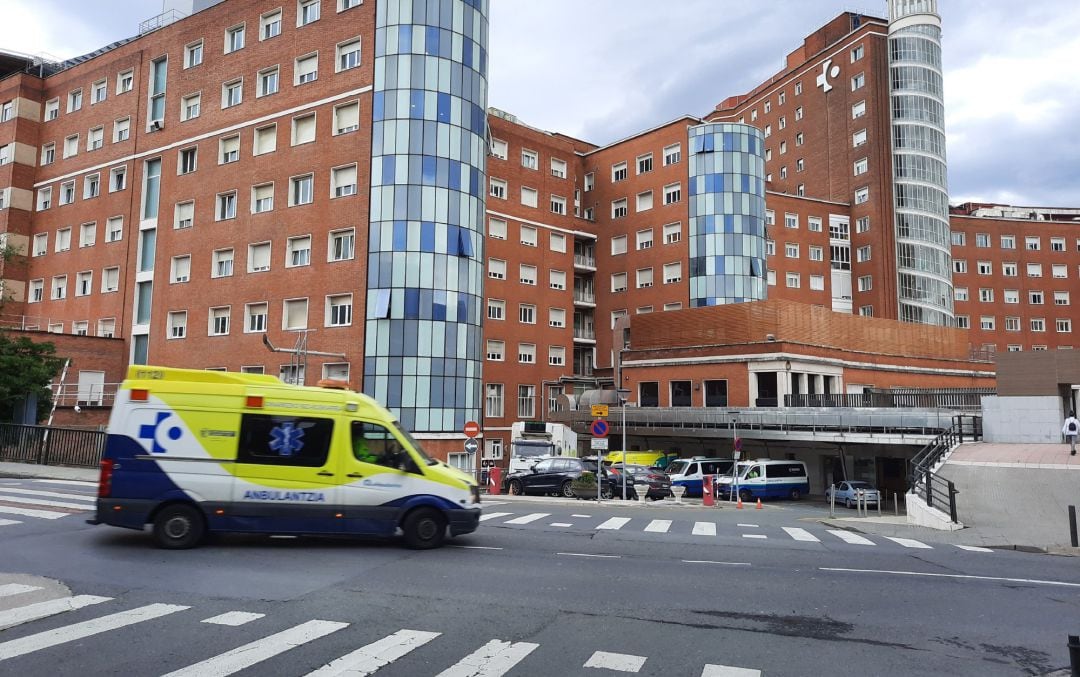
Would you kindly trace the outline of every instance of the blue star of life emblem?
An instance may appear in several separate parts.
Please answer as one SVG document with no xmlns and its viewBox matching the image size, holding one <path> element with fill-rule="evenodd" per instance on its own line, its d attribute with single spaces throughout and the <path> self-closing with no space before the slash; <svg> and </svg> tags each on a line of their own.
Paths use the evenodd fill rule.
<svg viewBox="0 0 1080 677">
<path fill-rule="evenodd" d="M 281 425 L 274 428 L 270 431 L 271 440 L 269 444 L 270 449 L 282 456 L 288 457 L 302 450 L 304 445 L 303 437 L 305 433 L 303 429 L 297 428 L 293 422 L 283 422 Z"/>
<path fill-rule="evenodd" d="M 172 415 L 168 412 L 157 412 L 155 420 L 153 424 L 144 424 L 139 426 L 138 438 L 142 440 L 147 440 L 151 442 L 151 453 L 164 453 L 167 451 L 158 441 L 157 432 L 163 421 Z M 169 439 L 174 441 L 180 438 L 182 434 L 182 430 L 177 426 L 172 426 L 167 429 L 166 433 Z"/>
</svg>

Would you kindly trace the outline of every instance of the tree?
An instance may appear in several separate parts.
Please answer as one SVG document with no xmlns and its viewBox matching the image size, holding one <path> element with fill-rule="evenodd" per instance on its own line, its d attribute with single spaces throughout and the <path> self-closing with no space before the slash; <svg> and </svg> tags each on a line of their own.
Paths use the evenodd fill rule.
<svg viewBox="0 0 1080 677">
<path fill-rule="evenodd" d="M 48 385 L 61 369 L 64 360 L 56 356 L 55 346 L 49 342 L 36 343 L 25 336 L 12 337 L 0 330 L 0 421 L 13 421 L 16 407 L 29 396 L 37 396 L 37 420 L 43 419 L 51 409 L 52 395 Z"/>
</svg>

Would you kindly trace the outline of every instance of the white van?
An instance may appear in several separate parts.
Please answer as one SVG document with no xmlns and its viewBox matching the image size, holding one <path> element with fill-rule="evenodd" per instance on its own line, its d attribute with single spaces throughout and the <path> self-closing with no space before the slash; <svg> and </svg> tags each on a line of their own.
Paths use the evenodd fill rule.
<svg viewBox="0 0 1080 677">
<path fill-rule="evenodd" d="M 719 475 L 730 474 L 734 464 L 734 460 L 728 459 L 695 457 L 690 459 L 676 459 L 668 465 L 665 471 L 671 479 L 672 486 L 682 486 L 686 488 L 686 496 L 691 497 L 701 497 L 703 492 L 703 475 Z"/>
<path fill-rule="evenodd" d="M 738 463 L 736 472 L 737 480 L 730 475 L 720 478 L 719 495 L 725 497 L 732 494 L 732 484 L 737 485 L 739 497 L 746 501 L 758 498 L 789 498 L 797 500 L 809 492 L 809 484 L 806 466 L 803 461 L 762 459 L 751 461 L 743 461 Z"/>
</svg>

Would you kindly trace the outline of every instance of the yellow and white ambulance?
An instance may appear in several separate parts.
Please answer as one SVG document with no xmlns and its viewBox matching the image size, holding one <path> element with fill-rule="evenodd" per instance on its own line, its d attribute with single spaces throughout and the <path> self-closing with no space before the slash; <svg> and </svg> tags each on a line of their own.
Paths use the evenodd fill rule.
<svg viewBox="0 0 1080 677">
<path fill-rule="evenodd" d="M 301 387 L 288 385 L 273 376 L 132 365 L 118 392 L 111 415 L 101 470 L 95 523 L 140 529 L 151 523 L 156 544 L 167 549 L 190 548 L 199 544 L 207 532 L 391 536 L 400 528 L 407 546 L 420 549 L 439 547 L 446 536 L 470 533 L 477 529 L 481 512 L 478 486 L 471 476 L 427 456 L 418 442 L 395 421 L 392 414 L 370 397 L 338 387 Z"/>
</svg>

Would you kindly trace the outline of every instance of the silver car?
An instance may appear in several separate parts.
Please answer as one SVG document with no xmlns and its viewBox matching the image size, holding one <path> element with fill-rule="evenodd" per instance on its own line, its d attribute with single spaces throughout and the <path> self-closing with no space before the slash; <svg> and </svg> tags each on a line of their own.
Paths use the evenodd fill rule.
<svg viewBox="0 0 1080 677">
<path fill-rule="evenodd" d="M 830 486 L 826 491 L 826 498 L 830 500 L 835 493 L 835 503 L 842 503 L 849 508 L 854 507 L 857 501 L 857 492 L 862 491 L 865 498 L 865 505 L 877 505 L 880 499 L 880 493 L 873 485 L 864 481 L 843 481 Z"/>
</svg>

